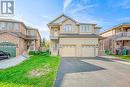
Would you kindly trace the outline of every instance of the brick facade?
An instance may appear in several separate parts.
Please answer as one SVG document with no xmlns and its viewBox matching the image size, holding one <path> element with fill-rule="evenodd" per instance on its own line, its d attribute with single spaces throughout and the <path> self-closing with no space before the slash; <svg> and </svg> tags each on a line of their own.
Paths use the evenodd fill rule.
<svg viewBox="0 0 130 87">
<path fill-rule="evenodd" d="M 29 26 L 29 28 L 22 22 L 17 21 L 13 20 L 5 19 L 0 19 L 0 43 L 5 42 L 7 42 L 12 43 L 16 45 L 16 56 L 18 56 L 24 53 L 26 53 L 31 49 L 29 49 L 31 45 L 32 42 L 34 42 L 33 48 L 35 48 L 30 50 L 39 50 L 40 48 L 40 35 L 37 29 L 31 28 Z M 29 30 L 32 30 L 32 32 L 35 32 L 34 35 L 28 35 L 27 31 Z M 18 29 L 16 32 L 14 24 L 17 23 L 18 25 Z M 9 26 L 8 23 L 11 23 L 11 27 L 12 28 L 8 29 Z M 3 26 L 2 23 L 6 24 L 5 25 L 5 28 L 1 27 Z"/>
</svg>

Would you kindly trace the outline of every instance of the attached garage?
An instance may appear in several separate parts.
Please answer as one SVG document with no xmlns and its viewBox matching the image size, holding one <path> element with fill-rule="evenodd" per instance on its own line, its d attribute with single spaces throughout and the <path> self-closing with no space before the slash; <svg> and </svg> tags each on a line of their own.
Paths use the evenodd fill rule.
<svg viewBox="0 0 130 87">
<path fill-rule="evenodd" d="M 64 45 L 62 48 L 62 57 L 75 57 L 76 55 L 76 46 L 74 45 Z"/>
<path fill-rule="evenodd" d="M 69 57 L 67 58 L 71 57 L 75 57 L 79 58 L 86 57 L 94 57 L 98 56 L 98 38 L 60 38 L 60 40 L 59 53 L 61 57 Z"/>
<path fill-rule="evenodd" d="M 91 45 L 82 45 L 78 46 L 74 45 L 63 45 L 62 50 L 62 55 L 60 56 L 65 57 L 94 57 L 98 55 L 96 54 L 97 52 L 96 53 L 97 49 L 95 46 Z"/>
<path fill-rule="evenodd" d="M 16 45 L 12 43 L 6 42 L 1 42 L 0 45 L 0 51 L 2 51 L 10 53 L 11 57 L 15 57 L 16 55 Z"/>
<path fill-rule="evenodd" d="M 82 51 L 82 57 L 95 57 L 95 47 L 90 45 L 91 46 L 87 45 L 82 45 L 81 49 L 82 49 L 81 53 Z"/>
</svg>

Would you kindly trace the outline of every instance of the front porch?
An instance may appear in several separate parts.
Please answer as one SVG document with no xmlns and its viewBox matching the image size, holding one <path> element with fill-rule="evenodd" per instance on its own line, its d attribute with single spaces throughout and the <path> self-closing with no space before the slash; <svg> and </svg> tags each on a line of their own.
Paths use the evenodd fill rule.
<svg viewBox="0 0 130 87">
<path fill-rule="evenodd" d="M 130 40 L 120 40 L 115 42 L 115 47 L 114 52 L 115 54 L 117 50 L 121 52 L 119 53 L 122 54 L 123 50 L 126 50 L 127 53 L 125 54 L 130 54 Z"/>
<path fill-rule="evenodd" d="M 122 47 L 126 48 L 130 48 L 130 40 L 119 40 L 121 41 L 116 41 L 116 48 L 121 48 Z"/>
<path fill-rule="evenodd" d="M 50 49 L 52 55 L 59 55 L 59 41 L 57 40 L 51 40 Z"/>
<path fill-rule="evenodd" d="M 120 32 L 118 33 L 117 33 L 115 37 L 116 41 L 126 40 L 130 40 L 130 32 Z"/>
</svg>

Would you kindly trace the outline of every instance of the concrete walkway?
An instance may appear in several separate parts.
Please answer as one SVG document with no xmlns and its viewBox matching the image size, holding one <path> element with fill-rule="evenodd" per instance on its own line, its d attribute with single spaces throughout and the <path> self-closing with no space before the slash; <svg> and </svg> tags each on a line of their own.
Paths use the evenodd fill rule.
<svg viewBox="0 0 130 87">
<path fill-rule="evenodd" d="M 130 65 L 116 62 L 115 59 L 111 58 L 95 57 L 97 58 L 88 58 L 84 59 L 80 58 L 80 59 L 67 58 L 63 58 L 59 69 L 57 77 L 55 83 L 54 87 L 130 87 Z"/>
<path fill-rule="evenodd" d="M 130 65 L 130 62 L 126 61 L 128 60 L 118 58 L 113 56 L 107 55 L 105 56 L 100 56 L 101 58 L 105 58 L 110 59 L 116 62 L 124 64 Z"/>
<path fill-rule="evenodd" d="M 10 67 L 15 66 L 19 64 L 23 61 L 27 59 L 27 56 L 23 55 L 21 55 L 21 56 L 13 58 L 2 60 L 0 60 L 0 69 L 5 69 Z"/>
<path fill-rule="evenodd" d="M 103 56 L 99 56 L 99 57 L 112 59 L 117 59 L 122 60 L 118 58 L 113 56 L 107 55 Z"/>
</svg>

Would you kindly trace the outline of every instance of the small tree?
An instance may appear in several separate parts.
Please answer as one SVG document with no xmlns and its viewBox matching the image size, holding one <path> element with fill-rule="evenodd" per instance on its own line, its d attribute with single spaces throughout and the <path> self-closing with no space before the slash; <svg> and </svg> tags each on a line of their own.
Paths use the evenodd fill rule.
<svg viewBox="0 0 130 87">
<path fill-rule="evenodd" d="M 46 39 L 45 44 L 46 49 L 49 49 L 50 45 L 50 41 L 48 39 L 47 41 Z"/>
<path fill-rule="evenodd" d="M 42 46 L 45 47 L 46 39 L 44 37 L 42 41 Z"/>
</svg>

